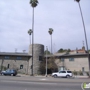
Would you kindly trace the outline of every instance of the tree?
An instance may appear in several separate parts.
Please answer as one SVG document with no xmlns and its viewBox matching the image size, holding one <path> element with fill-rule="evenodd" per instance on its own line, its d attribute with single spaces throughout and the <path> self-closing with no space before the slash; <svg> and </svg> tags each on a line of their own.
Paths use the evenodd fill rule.
<svg viewBox="0 0 90 90">
<path fill-rule="evenodd" d="M 88 60 L 89 68 L 89 79 L 90 77 L 90 58 L 88 50 L 88 44 L 86 31 L 84 20 L 82 11 L 80 3 L 80 0 L 76 0 L 74 1 L 78 2 L 79 7 L 82 20 L 82 21 L 84 32 L 85 39 L 87 51 Z"/>
<path fill-rule="evenodd" d="M 31 44 L 31 34 L 34 32 L 30 29 L 29 28 L 28 33 L 30 36 L 30 46 Z"/>
<path fill-rule="evenodd" d="M 50 51 L 45 50 L 44 52 L 45 56 L 47 51 L 47 55 L 50 55 Z"/>
<path fill-rule="evenodd" d="M 38 4 L 38 0 L 30 0 L 31 7 L 33 8 L 33 12 L 32 19 L 32 32 L 33 30 L 32 37 L 32 77 L 33 75 L 33 53 L 34 55 L 33 50 L 34 46 L 33 48 L 34 40 L 34 9 Z"/>
<path fill-rule="evenodd" d="M 52 37 L 53 29 L 51 28 L 50 27 L 48 32 L 51 36 L 51 55 L 52 53 Z"/>
<path fill-rule="evenodd" d="M 60 51 L 60 53 L 64 52 L 63 48 L 62 48 L 58 50 L 58 54 Z"/>
<path fill-rule="evenodd" d="M 48 59 L 47 62 L 47 73 L 50 74 L 55 71 L 59 71 L 57 69 L 57 65 L 55 63 L 55 59 L 56 58 L 52 57 Z M 45 68 L 46 64 L 46 58 L 44 58 L 43 62 L 41 62 L 39 69 L 39 71 L 42 73 L 40 74 L 45 74 L 46 66 Z"/>
<path fill-rule="evenodd" d="M 90 52 L 90 50 L 87 51 Z"/>
<path fill-rule="evenodd" d="M 72 50 L 68 49 L 67 52 L 70 52 Z"/>
<path fill-rule="evenodd" d="M 81 0 L 73 0 L 79 2 Z"/>
<path fill-rule="evenodd" d="M 51 73 L 55 71 L 57 71 L 57 66 L 55 62 L 55 57 L 51 57 L 51 59 L 50 57 L 47 63 L 48 63 L 48 69 L 51 70 Z"/>
<path fill-rule="evenodd" d="M 68 53 L 72 50 L 68 49 L 64 49 L 62 48 L 58 50 L 58 53 L 68 52 Z"/>
<path fill-rule="evenodd" d="M 35 8 L 38 4 L 38 0 L 30 0 L 30 3 L 33 8 Z"/>
</svg>

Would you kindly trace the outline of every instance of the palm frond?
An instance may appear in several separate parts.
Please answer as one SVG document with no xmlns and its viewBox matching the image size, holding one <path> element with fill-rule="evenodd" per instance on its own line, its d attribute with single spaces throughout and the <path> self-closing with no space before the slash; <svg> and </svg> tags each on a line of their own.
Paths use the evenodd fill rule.
<svg viewBox="0 0 90 90">
<path fill-rule="evenodd" d="M 73 0 L 79 2 L 81 1 L 79 0 Z"/>
<path fill-rule="evenodd" d="M 30 3 L 32 7 L 36 7 L 38 4 L 38 0 L 30 0 Z"/>
<path fill-rule="evenodd" d="M 51 36 L 53 32 L 53 29 L 51 28 L 49 28 L 49 31 L 48 31 Z"/>
</svg>

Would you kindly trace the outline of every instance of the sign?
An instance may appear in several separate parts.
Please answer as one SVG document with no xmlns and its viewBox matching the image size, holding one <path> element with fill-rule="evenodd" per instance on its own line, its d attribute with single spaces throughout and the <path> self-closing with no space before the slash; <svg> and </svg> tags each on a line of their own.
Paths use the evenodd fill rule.
<svg viewBox="0 0 90 90">
<path fill-rule="evenodd" d="M 86 90 L 90 88 L 90 83 L 86 84 L 88 83 L 82 83 L 81 86 L 82 90 Z"/>
</svg>

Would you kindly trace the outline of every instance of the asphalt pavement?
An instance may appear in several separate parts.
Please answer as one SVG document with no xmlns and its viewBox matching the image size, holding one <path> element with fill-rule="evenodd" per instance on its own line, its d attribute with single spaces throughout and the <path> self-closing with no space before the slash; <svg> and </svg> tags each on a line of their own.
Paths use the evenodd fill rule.
<svg viewBox="0 0 90 90">
<path fill-rule="evenodd" d="M 46 83 L 42 82 L 44 83 L 38 82 L 39 83 L 35 82 L 24 82 L 16 81 L 18 82 L 13 81 L 15 82 L 11 81 L 12 82 L 8 81 L 4 81 L 0 82 L 0 90 L 82 90 L 81 87 L 81 83 L 72 83 L 74 84 L 70 83 L 66 84 L 68 83 Z"/>
<path fill-rule="evenodd" d="M 70 78 L 54 78 L 50 76 L 47 77 L 43 76 L 28 76 L 30 75 L 26 76 L 22 76 L 19 75 L 15 76 L 0 76 L 0 80 L 11 80 L 16 81 L 14 80 L 22 81 L 26 81 L 30 82 L 28 81 L 37 82 L 59 82 L 57 83 L 62 82 L 82 82 L 80 83 L 85 82 L 90 82 L 90 78 L 72 78 L 74 77 Z"/>
<path fill-rule="evenodd" d="M 88 83 L 90 83 L 90 79 L 86 78 L 81 79 L 75 78 L 55 78 L 51 77 L 39 76 L 0 76 L 0 90 L 82 90 L 81 88 L 81 84 L 85 82 Z"/>
</svg>

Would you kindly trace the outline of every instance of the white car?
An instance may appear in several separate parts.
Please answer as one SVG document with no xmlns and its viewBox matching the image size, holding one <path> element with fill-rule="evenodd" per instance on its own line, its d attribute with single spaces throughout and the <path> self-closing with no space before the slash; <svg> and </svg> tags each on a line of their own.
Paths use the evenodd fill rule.
<svg viewBox="0 0 90 90">
<path fill-rule="evenodd" d="M 72 72 L 67 70 L 62 70 L 64 71 L 55 72 L 57 73 L 52 73 L 52 77 L 66 77 L 67 78 L 72 77 Z"/>
</svg>

